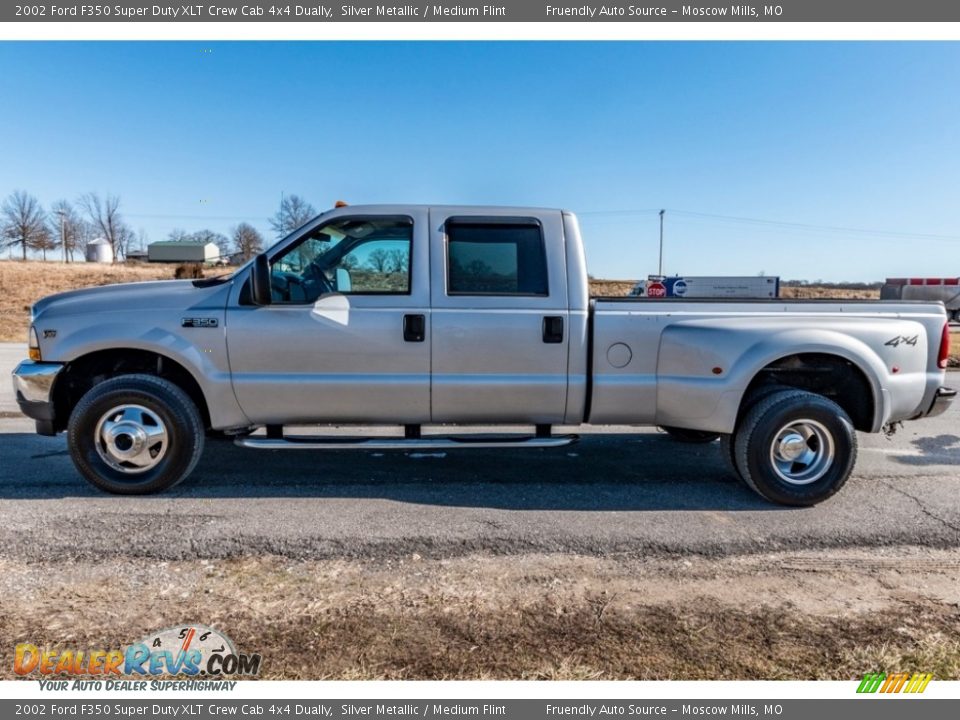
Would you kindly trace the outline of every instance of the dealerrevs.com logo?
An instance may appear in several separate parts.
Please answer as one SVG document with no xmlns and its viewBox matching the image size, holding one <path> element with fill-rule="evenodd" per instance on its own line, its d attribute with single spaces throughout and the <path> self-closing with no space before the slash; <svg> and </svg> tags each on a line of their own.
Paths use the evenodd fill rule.
<svg viewBox="0 0 960 720">
<path fill-rule="evenodd" d="M 217 677 L 234 676 L 257 676 L 260 670 L 261 655 L 237 652 L 232 641 L 224 634 L 205 625 L 189 624 L 155 632 L 124 648 L 113 649 L 42 648 L 30 643 L 16 644 L 14 660 L 14 672 L 20 676 L 64 676 L 73 677 L 172 676 L 176 675 Z"/>
</svg>

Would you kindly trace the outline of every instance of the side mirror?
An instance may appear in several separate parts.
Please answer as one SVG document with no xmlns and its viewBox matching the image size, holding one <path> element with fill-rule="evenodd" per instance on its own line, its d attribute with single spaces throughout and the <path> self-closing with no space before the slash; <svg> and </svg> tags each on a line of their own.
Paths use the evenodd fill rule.
<svg viewBox="0 0 960 720">
<path fill-rule="evenodd" d="M 255 305 L 262 306 L 270 305 L 272 301 L 271 284 L 271 272 L 269 262 L 265 253 L 261 253 L 256 256 L 252 265 L 251 280 L 251 294 L 252 300 Z"/>
<path fill-rule="evenodd" d="M 352 291 L 352 280 L 350 272 L 346 268 L 338 267 L 335 275 L 337 291 L 343 293 Z"/>
</svg>

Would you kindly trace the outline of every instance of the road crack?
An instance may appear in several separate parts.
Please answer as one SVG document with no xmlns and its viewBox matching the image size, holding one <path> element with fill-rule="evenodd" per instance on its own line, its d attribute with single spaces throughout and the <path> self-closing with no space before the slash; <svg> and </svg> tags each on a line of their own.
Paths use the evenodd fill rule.
<svg viewBox="0 0 960 720">
<path fill-rule="evenodd" d="M 947 527 L 960 535 L 960 527 L 946 519 L 934 513 L 927 508 L 925 502 L 920 498 L 886 480 L 881 480 L 881 483 L 895 492 L 915 502 L 922 513 Z"/>
</svg>

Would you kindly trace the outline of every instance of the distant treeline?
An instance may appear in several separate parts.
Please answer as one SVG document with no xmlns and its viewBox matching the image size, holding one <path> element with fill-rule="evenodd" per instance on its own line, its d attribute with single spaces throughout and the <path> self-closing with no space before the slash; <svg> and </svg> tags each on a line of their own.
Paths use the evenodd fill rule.
<svg viewBox="0 0 960 720">
<path fill-rule="evenodd" d="M 136 234 L 123 217 L 120 198 L 116 195 L 102 196 L 96 192 L 85 193 L 73 201 L 62 199 L 45 208 L 35 196 L 23 190 L 15 190 L 0 203 L 0 248 L 15 251 L 26 261 L 30 255 L 46 260 L 49 255 L 67 262 L 84 259 L 84 249 L 89 242 L 98 239 L 106 240 L 110 244 L 114 260 L 124 260 L 135 246 L 143 249 L 150 242 L 144 233 Z M 246 221 L 230 228 L 228 236 L 206 228 L 189 231 L 175 228 L 166 240 L 213 242 L 219 247 L 221 257 L 243 262 L 264 249 L 264 239 L 259 231 Z M 277 237 L 282 237 L 317 215 L 316 208 L 295 193 L 283 197 L 277 212 L 267 220 Z"/>
</svg>

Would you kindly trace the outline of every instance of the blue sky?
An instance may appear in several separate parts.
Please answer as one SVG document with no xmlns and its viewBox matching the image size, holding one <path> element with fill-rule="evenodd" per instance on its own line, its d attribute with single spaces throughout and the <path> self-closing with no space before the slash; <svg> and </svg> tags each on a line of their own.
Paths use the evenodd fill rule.
<svg viewBox="0 0 960 720">
<path fill-rule="evenodd" d="M 705 43 L 699 42 L 559 43 L 229 42 L 97 43 L 0 42 L 0 196 L 22 187 L 46 204 L 89 191 L 119 194 L 128 224 L 158 241 L 175 228 L 222 231 L 245 219 L 265 232 L 282 192 L 302 194 L 321 210 L 336 201 L 540 205 L 569 208 L 581 214 L 590 271 L 597 277 L 636 278 L 657 271 L 657 209 L 666 208 L 665 270 L 672 274 L 766 274 L 813 280 L 875 280 L 890 275 L 960 275 L 960 43 Z"/>
</svg>

